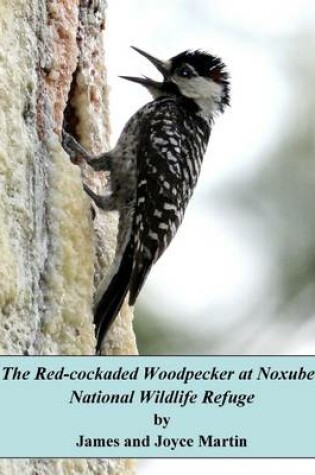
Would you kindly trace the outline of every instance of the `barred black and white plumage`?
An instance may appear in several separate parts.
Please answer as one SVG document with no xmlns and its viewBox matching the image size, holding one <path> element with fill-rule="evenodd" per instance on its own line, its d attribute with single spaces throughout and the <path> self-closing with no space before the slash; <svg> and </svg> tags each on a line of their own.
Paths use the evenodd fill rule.
<svg viewBox="0 0 315 475">
<path fill-rule="evenodd" d="M 152 62 L 164 76 L 163 83 L 146 78 L 122 77 L 144 85 L 155 98 L 135 113 L 127 123 L 114 149 L 98 157 L 90 157 L 84 149 L 68 134 L 64 133 L 64 145 L 69 153 L 80 153 L 95 170 L 107 170 L 111 172 L 111 193 L 106 196 L 98 196 L 85 185 L 85 190 L 99 207 L 109 210 L 118 209 L 120 218 L 116 253 L 111 272 L 102 282 L 96 294 L 95 309 L 95 319 L 98 350 L 105 334 L 118 313 L 128 291 L 130 306 L 134 304 L 153 264 L 158 260 L 175 235 L 183 219 L 185 211 L 198 179 L 203 158 L 208 142 L 214 117 L 217 112 L 222 112 L 229 101 L 229 80 L 225 66 L 220 59 L 202 51 L 187 51 L 165 62 L 158 60 L 138 49 L 133 48 Z"/>
</svg>

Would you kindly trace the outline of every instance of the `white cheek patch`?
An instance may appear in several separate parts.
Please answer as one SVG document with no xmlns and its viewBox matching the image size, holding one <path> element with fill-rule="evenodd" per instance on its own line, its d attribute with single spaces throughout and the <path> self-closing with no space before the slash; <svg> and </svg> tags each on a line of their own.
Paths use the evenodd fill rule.
<svg viewBox="0 0 315 475">
<path fill-rule="evenodd" d="M 192 99 L 194 99 L 199 106 L 204 112 L 209 113 L 213 112 L 218 107 L 217 104 L 221 99 L 223 86 L 215 82 L 211 79 L 207 79 L 199 76 L 200 77 L 194 77 L 188 80 L 178 77 L 174 78 L 173 80 L 177 85 L 183 95 Z"/>
</svg>

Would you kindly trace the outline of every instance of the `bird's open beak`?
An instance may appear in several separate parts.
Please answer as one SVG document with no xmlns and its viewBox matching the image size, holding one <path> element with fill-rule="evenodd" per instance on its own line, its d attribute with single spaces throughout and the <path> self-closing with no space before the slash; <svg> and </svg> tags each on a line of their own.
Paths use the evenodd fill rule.
<svg viewBox="0 0 315 475">
<path fill-rule="evenodd" d="M 141 77 L 125 76 L 119 76 L 119 77 L 127 80 L 133 82 L 140 84 L 148 88 L 159 89 L 162 87 L 163 83 L 164 82 L 155 81 L 145 76 Z"/>
<path fill-rule="evenodd" d="M 164 77 L 168 74 L 169 70 L 169 67 L 168 62 L 164 62 L 154 57 L 140 49 L 136 47 L 132 46 L 130 47 L 140 54 L 150 61 L 158 70 Z"/>
<path fill-rule="evenodd" d="M 169 65 L 167 61 L 164 62 L 154 57 L 140 49 L 133 46 L 130 47 L 146 58 L 154 65 L 163 76 L 165 79 L 169 72 Z M 164 83 L 162 82 L 155 81 L 145 76 L 141 77 L 125 76 L 118 76 L 127 80 L 138 83 L 150 88 L 160 89 Z"/>
</svg>

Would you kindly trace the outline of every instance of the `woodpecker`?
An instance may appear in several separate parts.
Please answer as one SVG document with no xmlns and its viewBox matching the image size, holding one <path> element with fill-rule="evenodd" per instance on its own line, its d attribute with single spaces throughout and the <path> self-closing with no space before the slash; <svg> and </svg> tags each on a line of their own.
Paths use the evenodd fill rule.
<svg viewBox="0 0 315 475">
<path fill-rule="evenodd" d="M 153 265 L 160 257 L 175 235 L 183 219 L 186 208 L 195 188 L 215 117 L 224 111 L 230 100 L 230 81 L 226 67 L 220 58 L 200 50 L 183 52 L 165 61 L 156 58 L 136 47 L 131 47 L 150 61 L 163 76 L 162 82 L 145 77 L 120 76 L 125 79 L 144 86 L 153 97 L 153 101 L 146 104 L 128 120 L 114 149 L 97 157 L 92 156 L 70 135 L 64 130 L 63 144 L 70 157 L 80 155 L 96 171 L 105 170 L 110 172 L 110 192 L 103 196 L 97 195 L 87 185 L 82 186 L 97 206 L 105 210 L 117 210 L 119 214 L 118 234 L 116 252 L 111 271 L 102 281 L 95 295 L 95 325 L 98 351 L 107 331 L 117 315 L 128 293 L 129 305 L 133 306 Z"/>
</svg>

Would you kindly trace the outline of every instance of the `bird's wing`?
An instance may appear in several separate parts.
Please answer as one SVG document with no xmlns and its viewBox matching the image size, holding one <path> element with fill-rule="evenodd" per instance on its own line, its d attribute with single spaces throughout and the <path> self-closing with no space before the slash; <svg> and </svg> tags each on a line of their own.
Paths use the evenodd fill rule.
<svg viewBox="0 0 315 475">
<path fill-rule="evenodd" d="M 153 265 L 164 251 L 174 236 L 182 220 L 185 206 L 183 206 L 183 197 L 185 193 L 185 180 L 183 176 L 183 158 L 181 125 L 183 120 L 179 108 L 173 100 L 164 100 L 158 110 L 155 109 L 152 117 L 148 117 L 143 126 L 142 135 L 138 156 L 138 173 L 137 200 L 133 223 L 132 237 L 134 248 L 134 261 L 131 279 L 129 301 L 133 305 Z"/>
</svg>

